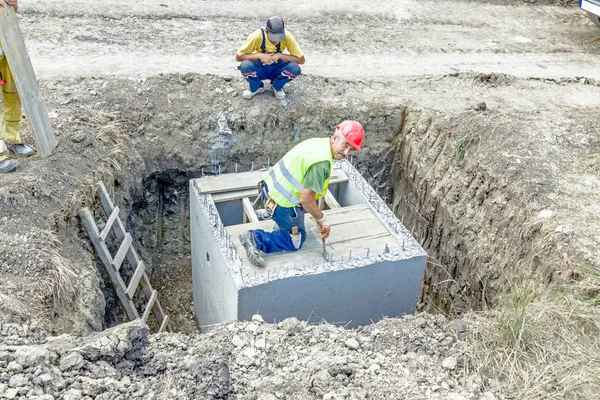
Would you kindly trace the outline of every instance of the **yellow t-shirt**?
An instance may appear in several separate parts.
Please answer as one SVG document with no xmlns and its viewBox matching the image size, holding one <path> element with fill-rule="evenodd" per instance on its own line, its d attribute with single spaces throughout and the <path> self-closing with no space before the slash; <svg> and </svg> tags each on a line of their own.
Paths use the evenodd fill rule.
<svg viewBox="0 0 600 400">
<path fill-rule="evenodd" d="M 262 36 L 261 28 L 249 35 L 249 36 L 236 53 L 239 55 L 261 52 Z M 290 54 L 297 57 L 301 57 L 304 55 L 300 47 L 293 36 L 289 31 L 285 30 L 286 39 L 280 42 L 280 48 L 282 52 L 287 49 Z M 277 48 L 269 39 L 266 30 L 265 33 L 265 49 L 267 53 L 275 53 Z"/>
</svg>

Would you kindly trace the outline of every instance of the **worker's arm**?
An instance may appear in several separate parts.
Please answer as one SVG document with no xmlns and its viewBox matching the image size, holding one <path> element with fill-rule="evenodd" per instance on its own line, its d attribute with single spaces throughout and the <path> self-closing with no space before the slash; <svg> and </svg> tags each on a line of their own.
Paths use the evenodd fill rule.
<svg viewBox="0 0 600 400">
<path fill-rule="evenodd" d="M 9 5 L 13 6 L 16 13 L 18 10 L 18 0 L 5 0 L 5 2 Z M 0 5 L 1 6 L 3 6 L 1 2 Z"/>
<path fill-rule="evenodd" d="M 324 219 L 324 215 L 319 208 L 315 199 L 315 192 L 307 188 L 303 188 L 300 194 L 300 203 L 305 211 L 312 215 L 317 222 Z M 319 225 L 319 233 L 321 233 L 321 238 L 325 239 L 329 236 L 331 228 L 328 224 L 323 226 Z"/>
<path fill-rule="evenodd" d="M 295 62 L 300 65 L 304 64 L 305 62 L 305 56 L 299 57 L 290 54 L 280 53 L 274 53 L 272 56 L 275 62 L 279 61 L 277 60 L 282 60 L 288 62 Z"/>
<path fill-rule="evenodd" d="M 272 55 L 267 53 L 251 53 L 241 54 L 241 55 L 236 53 L 236 57 L 235 58 L 237 62 L 241 62 L 245 60 L 259 60 L 264 64 L 270 64 L 274 62 L 272 59 Z"/>
</svg>

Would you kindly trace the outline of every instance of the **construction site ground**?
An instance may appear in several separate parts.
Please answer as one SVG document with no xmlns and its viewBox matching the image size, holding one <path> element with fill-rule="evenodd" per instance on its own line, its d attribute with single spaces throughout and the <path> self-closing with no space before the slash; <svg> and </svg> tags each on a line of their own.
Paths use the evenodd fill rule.
<svg viewBox="0 0 600 400">
<path fill-rule="evenodd" d="M 507 399 L 524 392 L 474 367 L 458 350 L 468 331 L 465 313 L 495 308 L 512 282 L 527 279 L 543 287 L 577 280 L 583 268 L 600 268 L 600 29 L 572 2 L 374 0 L 370 1 L 152 1 L 22 0 L 18 19 L 40 85 L 44 102 L 59 142 L 51 157 L 20 160 L 17 172 L 0 176 L 0 398 L 79 399 L 155 398 L 326 399 Z M 430 254 L 418 308 L 422 315 L 386 320 L 357 330 L 290 319 L 275 325 L 256 321 L 232 324 L 200 335 L 193 316 L 187 181 L 199 176 L 267 167 L 303 138 L 328 135 L 343 118 L 362 121 L 367 135 L 363 150 L 351 160 Z M 95 182 L 105 182 L 148 270 L 176 333 L 153 335 L 135 323 L 117 326 L 127 320 L 76 213 L 80 207 L 90 207 L 101 227 L 106 218 L 98 204 Z M 287 98 L 278 102 L 270 89 L 247 102 L 240 95 L 247 85 L 236 68 L 235 52 L 244 39 L 271 15 L 280 15 L 307 55 L 302 75 L 286 86 Z M 542 382 L 538 398 L 585 398 L 557 383 Z M 23 124 L 22 137 L 26 143 L 34 143 L 30 128 Z"/>
</svg>

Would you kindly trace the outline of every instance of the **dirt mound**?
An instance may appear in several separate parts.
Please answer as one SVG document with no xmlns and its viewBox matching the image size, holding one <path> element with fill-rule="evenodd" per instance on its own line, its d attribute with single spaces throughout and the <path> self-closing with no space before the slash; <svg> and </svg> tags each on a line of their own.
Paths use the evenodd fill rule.
<svg viewBox="0 0 600 400">
<path fill-rule="evenodd" d="M 229 324 L 203 335 L 168 334 L 148 335 L 148 329 L 138 322 L 131 322 L 85 338 L 63 336 L 42 338 L 24 326 L 10 324 L 0 325 L 0 396 L 10 399 L 19 396 L 43 399 L 59 398 L 70 399 L 92 398 L 96 399 L 133 398 L 158 399 L 166 398 L 195 399 L 239 398 L 250 399 L 376 399 L 426 397 L 432 399 L 462 399 L 479 398 L 489 400 L 505 398 L 494 391 L 485 391 L 481 377 L 467 373 L 456 350 L 462 331 L 449 325 L 443 317 L 424 314 L 385 321 L 353 331 L 329 325 L 310 325 L 292 318 L 275 325 L 264 323 L 258 314 L 251 322 Z"/>
</svg>

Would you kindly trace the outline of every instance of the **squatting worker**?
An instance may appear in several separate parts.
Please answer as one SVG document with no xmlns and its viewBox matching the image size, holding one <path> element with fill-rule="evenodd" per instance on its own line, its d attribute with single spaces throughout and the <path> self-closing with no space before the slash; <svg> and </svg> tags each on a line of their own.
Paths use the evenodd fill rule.
<svg viewBox="0 0 600 400">
<path fill-rule="evenodd" d="M 238 68 L 249 83 L 249 88 L 243 92 L 243 97 L 248 100 L 253 98 L 256 94 L 261 93 L 265 90 L 262 80 L 270 80 L 274 91 L 275 98 L 282 101 L 285 97 L 283 86 L 301 74 L 300 65 L 304 64 L 305 60 L 303 52 L 291 33 L 285 29 L 283 20 L 279 17 L 273 16 L 267 20 L 265 27 L 254 31 L 241 46 L 236 54 L 236 61 L 241 62 Z M 289 54 L 285 53 L 286 49 Z"/>
<path fill-rule="evenodd" d="M 291 149 L 287 154 L 264 174 L 262 188 L 262 193 L 265 204 L 278 228 L 270 233 L 260 229 L 240 233 L 240 240 L 245 249 L 250 262 L 259 267 L 264 266 L 264 261 L 259 255 L 259 251 L 266 253 L 297 250 L 291 238 L 292 228 L 296 226 L 301 235 L 300 248 L 306 239 L 304 217 L 305 213 L 311 214 L 318 224 L 318 230 L 323 240 L 329 236 L 331 228 L 327 218 L 318 207 L 316 200 L 325 196 L 333 166 L 333 160 L 344 160 L 354 151 L 360 151 L 364 135 L 363 127 L 358 121 L 346 120 L 335 127 L 335 132 L 332 137 L 307 139 Z"/>
<path fill-rule="evenodd" d="M 0 105 L 0 140 L 5 140 L 7 150 L 11 156 L 18 157 L 31 157 L 34 153 L 32 148 L 22 143 L 19 134 L 22 103 L 15 83 L 1 44 L 0 42 L 0 83 L 3 92 L 4 106 Z M 7 173 L 15 170 L 17 166 L 17 162 L 4 154 L 0 154 L 0 173 Z M 16 12 L 18 9 L 18 0 L 4 0 L 7 4 L 13 6 Z M 0 1 L 0 6 L 3 6 Z"/>
</svg>

